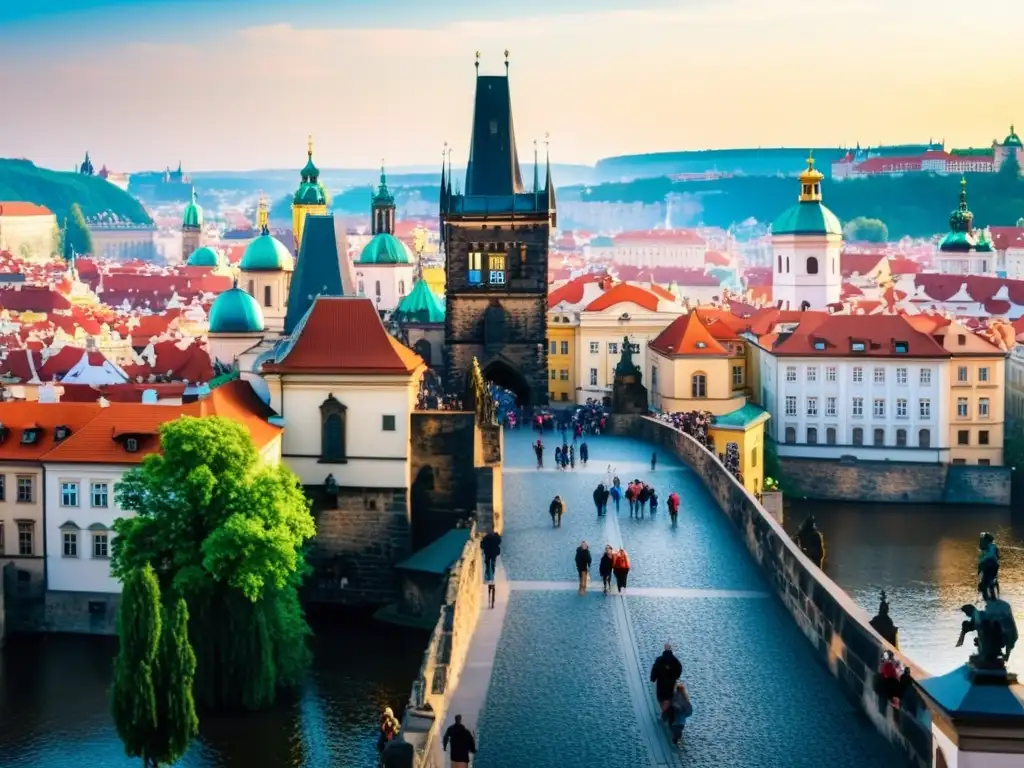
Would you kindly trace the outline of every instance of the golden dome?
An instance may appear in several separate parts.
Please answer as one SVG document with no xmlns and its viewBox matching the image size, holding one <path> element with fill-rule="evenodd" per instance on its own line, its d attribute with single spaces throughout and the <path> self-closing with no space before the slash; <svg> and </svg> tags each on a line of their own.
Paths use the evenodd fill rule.
<svg viewBox="0 0 1024 768">
<path fill-rule="evenodd" d="M 801 191 L 798 199 L 801 202 L 818 202 L 822 201 L 821 185 L 824 175 L 814 167 L 813 153 L 810 151 L 807 159 L 807 167 L 799 176 Z"/>
</svg>

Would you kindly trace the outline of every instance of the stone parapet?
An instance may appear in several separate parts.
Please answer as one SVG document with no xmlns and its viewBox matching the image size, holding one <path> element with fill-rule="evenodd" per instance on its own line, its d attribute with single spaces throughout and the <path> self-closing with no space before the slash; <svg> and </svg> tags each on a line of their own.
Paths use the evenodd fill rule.
<svg viewBox="0 0 1024 768">
<path fill-rule="evenodd" d="M 677 457 L 702 477 L 709 491 L 736 529 L 780 600 L 811 643 L 815 658 L 829 669 L 850 701 L 870 720 L 874 728 L 905 754 L 910 765 L 931 766 L 932 748 L 930 713 L 912 690 L 897 710 L 875 692 L 874 683 L 882 651 L 891 651 L 919 680 L 926 674 L 872 629 L 867 614 L 835 583 L 808 560 L 777 522 L 727 470 L 718 458 L 687 435 L 668 424 L 646 416 L 615 416 L 611 418 L 610 434 L 626 435 L 655 444 Z"/>
<path fill-rule="evenodd" d="M 406 768 L 444 768 L 433 763 L 433 741 L 441 737 L 438 732 L 444 721 L 449 699 L 457 685 L 480 614 L 482 603 L 482 557 L 479 535 L 474 525 L 461 556 L 449 573 L 446 595 L 437 623 L 432 633 L 404 715 L 399 743 L 390 745 L 385 752 L 385 765 Z M 411 745 L 415 748 L 410 751 L 406 745 Z"/>
</svg>

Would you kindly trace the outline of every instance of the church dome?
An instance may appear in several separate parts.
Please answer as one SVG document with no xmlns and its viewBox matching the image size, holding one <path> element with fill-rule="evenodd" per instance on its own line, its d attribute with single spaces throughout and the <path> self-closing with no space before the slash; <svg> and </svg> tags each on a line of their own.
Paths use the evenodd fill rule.
<svg viewBox="0 0 1024 768">
<path fill-rule="evenodd" d="M 236 285 L 230 289 L 220 294 L 211 307 L 209 318 L 209 333 L 258 333 L 264 330 L 264 320 L 261 308 L 256 300 Z"/>
<path fill-rule="evenodd" d="M 392 317 L 400 323 L 441 324 L 445 319 L 445 306 L 429 287 L 425 280 L 420 279 L 415 283 L 411 292 L 401 300 Z"/>
<path fill-rule="evenodd" d="M 834 213 L 819 201 L 799 202 L 785 211 L 773 222 L 771 230 L 773 235 L 842 235 L 842 228 L 839 220 Z"/>
<path fill-rule="evenodd" d="M 363 249 L 356 263 L 362 265 L 399 265 L 412 263 L 411 255 L 407 247 L 399 239 L 388 233 L 382 232 L 374 236 Z"/>
<path fill-rule="evenodd" d="M 293 271 L 293 257 L 285 245 L 265 231 L 257 237 L 247 246 L 240 263 L 240 268 L 243 272 L 264 271 Z"/>
<path fill-rule="evenodd" d="M 214 268 L 220 266 L 220 258 L 216 251 L 207 246 L 203 246 L 193 251 L 187 262 L 187 266 L 194 267 L 209 267 Z"/>
<path fill-rule="evenodd" d="M 186 228 L 201 228 L 203 223 L 203 209 L 197 202 L 197 195 L 193 187 L 191 201 L 185 206 L 182 223 L 182 226 Z"/>
<path fill-rule="evenodd" d="M 293 198 L 293 203 L 297 205 L 327 205 L 326 193 L 323 186 L 319 181 L 319 170 L 313 161 L 313 145 L 312 136 L 309 135 L 307 155 L 307 162 L 300 172 L 301 182 Z"/>
<path fill-rule="evenodd" d="M 1003 146 L 1020 147 L 1022 146 L 1022 142 L 1020 138 L 1016 133 L 1013 124 L 1010 127 L 1010 132 L 1003 142 Z"/>
</svg>

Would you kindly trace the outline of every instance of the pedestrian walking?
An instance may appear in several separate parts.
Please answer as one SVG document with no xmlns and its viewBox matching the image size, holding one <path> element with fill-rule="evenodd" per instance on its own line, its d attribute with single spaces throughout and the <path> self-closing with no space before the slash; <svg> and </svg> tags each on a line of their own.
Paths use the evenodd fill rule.
<svg viewBox="0 0 1024 768">
<path fill-rule="evenodd" d="M 620 487 L 616 485 L 613 485 L 609 492 L 615 506 L 616 513 L 618 514 L 620 510 L 620 505 L 622 494 Z"/>
<path fill-rule="evenodd" d="M 672 524 L 675 525 L 677 521 L 677 517 L 680 505 L 680 497 L 676 492 L 672 492 L 668 498 L 668 508 Z"/>
<path fill-rule="evenodd" d="M 650 490 L 650 495 L 649 499 L 650 507 L 650 512 L 652 517 L 655 515 L 658 509 L 659 502 L 659 498 L 657 494 L 656 489 L 652 487 Z"/>
<path fill-rule="evenodd" d="M 561 469 L 562 467 L 562 459 L 561 448 L 556 445 L 554 452 L 554 461 L 556 468 Z"/>
<path fill-rule="evenodd" d="M 485 583 L 487 587 L 488 607 L 493 610 L 495 604 L 496 591 L 495 582 L 495 574 L 493 570 L 485 573 Z"/>
<path fill-rule="evenodd" d="M 575 555 L 575 563 L 578 574 L 579 584 L 579 592 L 581 595 L 585 594 L 589 580 L 589 569 L 592 563 L 592 559 L 587 542 L 584 540 L 577 549 Z"/>
<path fill-rule="evenodd" d="M 537 464 L 537 469 L 542 469 L 543 465 L 543 455 L 544 447 L 542 442 L 539 438 L 534 446 L 534 451 L 536 456 Z"/>
<path fill-rule="evenodd" d="M 482 538 L 480 544 L 484 559 L 484 566 L 485 574 L 493 574 L 496 567 L 496 562 L 497 558 L 500 554 L 502 537 L 496 531 L 491 531 Z"/>
<path fill-rule="evenodd" d="M 565 510 L 564 502 L 561 500 L 560 496 L 556 495 L 550 504 L 549 511 L 553 523 L 553 527 L 561 528 L 561 520 Z"/>
<path fill-rule="evenodd" d="M 593 494 L 593 498 L 598 516 L 604 516 L 607 511 L 607 504 L 609 493 L 604 484 L 600 483 L 595 490 Z"/>
<path fill-rule="evenodd" d="M 471 732 L 462 723 L 462 715 L 456 715 L 454 724 L 445 731 L 442 742 L 442 750 L 450 752 L 451 768 L 468 768 L 471 754 L 476 754 L 475 740 Z"/>
<path fill-rule="evenodd" d="M 686 721 L 693 713 L 693 706 L 685 686 L 682 682 L 678 682 L 671 702 L 672 720 L 670 726 L 673 744 L 678 745 L 682 737 Z"/>
<path fill-rule="evenodd" d="M 620 594 L 626 588 L 629 571 L 631 566 L 629 558 L 624 548 L 620 548 L 615 554 L 613 562 L 613 571 L 616 581 L 617 590 Z"/>
<path fill-rule="evenodd" d="M 599 563 L 599 571 L 602 578 L 603 586 L 603 592 L 606 596 L 611 588 L 611 581 L 613 572 L 614 556 L 614 551 L 611 545 L 606 545 L 604 552 Z"/>
<path fill-rule="evenodd" d="M 400 724 L 390 707 L 386 707 L 383 711 L 379 723 L 379 731 L 377 745 L 377 751 L 382 754 L 386 746 L 400 731 Z"/>
<path fill-rule="evenodd" d="M 570 466 L 573 470 L 575 467 L 575 443 L 569 447 L 569 456 Z"/>
<path fill-rule="evenodd" d="M 589 449 L 587 443 L 584 441 L 580 443 L 579 450 L 579 454 L 581 462 L 584 467 L 586 466 L 589 459 Z"/>
<path fill-rule="evenodd" d="M 671 703 L 675 690 L 676 684 L 682 674 L 682 665 L 672 652 L 671 644 L 665 643 L 663 652 L 655 661 L 651 668 L 650 679 L 656 685 L 656 697 L 661 707 L 662 717 L 666 724 L 670 724 L 672 720 Z"/>
<path fill-rule="evenodd" d="M 656 452 L 653 452 L 651 458 L 651 471 L 655 471 L 656 470 L 657 460 L 657 456 Z"/>
</svg>

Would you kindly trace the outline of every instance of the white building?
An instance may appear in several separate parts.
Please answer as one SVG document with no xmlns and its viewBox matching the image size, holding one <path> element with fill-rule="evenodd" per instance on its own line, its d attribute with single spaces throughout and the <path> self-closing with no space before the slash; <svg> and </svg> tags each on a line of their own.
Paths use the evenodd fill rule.
<svg viewBox="0 0 1024 768">
<path fill-rule="evenodd" d="M 359 257 L 354 264 L 357 294 L 369 297 L 382 317 L 392 313 L 412 289 L 414 278 L 414 260 L 408 247 L 394 235 L 395 227 L 395 201 L 386 184 L 386 176 L 382 167 L 379 187 L 372 199 L 371 212 L 371 238 L 362 249 Z"/>
<path fill-rule="evenodd" d="M 598 262 L 610 262 L 617 265 L 645 268 L 667 267 L 703 269 L 708 246 L 704 238 L 692 230 L 674 229 L 623 232 L 611 238 L 595 238 L 584 250 L 585 257 Z"/>
<path fill-rule="evenodd" d="M 56 252 L 57 232 L 57 223 L 55 214 L 46 207 L 26 202 L 0 202 L 0 251 L 8 251 L 25 261 L 37 263 L 47 263 Z"/>
<path fill-rule="evenodd" d="M 783 309 L 823 309 L 840 301 L 842 285 L 840 254 L 842 246 L 842 228 L 838 219 L 822 202 L 822 174 L 814 168 L 813 158 L 808 158 L 808 167 L 799 177 L 801 187 L 798 203 L 785 211 L 772 224 L 773 273 L 772 294 L 775 304 Z"/>
</svg>

